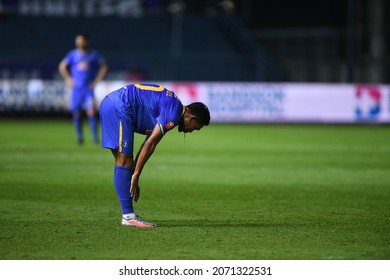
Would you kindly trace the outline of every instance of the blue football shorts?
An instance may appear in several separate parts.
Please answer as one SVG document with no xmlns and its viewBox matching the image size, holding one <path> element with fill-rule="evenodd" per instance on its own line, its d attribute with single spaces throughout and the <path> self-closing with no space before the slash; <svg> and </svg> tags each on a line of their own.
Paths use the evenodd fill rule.
<svg viewBox="0 0 390 280">
<path fill-rule="evenodd" d="M 92 89 L 90 88 L 82 88 L 80 89 L 73 89 L 72 92 L 70 100 L 70 111 L 72 112 L 92 109 L 94 106 L 94 94 Z"/>
<path fill-rule="evenodd" d="M 117 150 L 122 153 L 132 156 L 133 154 L 134 133 L 134 129 L 132 120 L 130 116 L 120 113 L 116 108 L 110 98 L 106 96 L 101 103 L 100 108 L 100 115 L 102 134 L 102 147 L 110 149 Z"/>
</svg>

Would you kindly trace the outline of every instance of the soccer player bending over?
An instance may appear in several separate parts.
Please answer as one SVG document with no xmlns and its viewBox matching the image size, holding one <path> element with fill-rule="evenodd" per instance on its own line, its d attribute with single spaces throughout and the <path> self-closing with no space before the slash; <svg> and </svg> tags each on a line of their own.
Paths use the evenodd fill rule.
<svg viewBox="0 0 390 280">
<path fill-rule="evenodd" d="M 177 125 L 178 131 L 186 133 L 201 129 L 204 125 L 208 125 L 210 121 L 210 114 L 207 106 L 200 102 L 196 102 L 186 106 L 182 105 L 175 93 L 159 85 L 151 84 L 131 84 L 110 93 L 104 98 L 100 106 L 100 115 L 102 130 L 102 147 L 111 149 L 115 159 L 114 184 L 122 210 L 122 225 L 138 227 L 156 227 L 156 224 L 147 222 L 134 213 L 132 200 L 137 201 L 140 195 L 139 179 L 144 166 L 165 134 Z M 145 134 L 146 138 L 135 158 L 133 156 L 134 133 Z"/>
</svg>

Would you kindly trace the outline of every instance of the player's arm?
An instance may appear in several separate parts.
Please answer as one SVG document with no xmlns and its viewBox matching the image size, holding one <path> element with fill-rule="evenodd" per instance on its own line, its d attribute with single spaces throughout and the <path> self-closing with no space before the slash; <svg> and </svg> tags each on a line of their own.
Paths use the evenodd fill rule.
<svg viewBox="0 0 390 280">
<path fill-rule="evenodd" d="M 133 170 L 135 170 L 135 166 L 137 161 L 138 161 L 139 155 L 145 142 L 146 142 L 151 135 L 152 133 L 152 131 L 148 130 L 146 136 L 146 137 L 139 150 L 135 158 L 133 166 Z"/>
<path fill-rule="evenodd" d="M 66 83 L 69 87 L 73 86 L 73 80 L 69 71 L 67 65 L 65 61 L 65 59 L 63 59 L 59 64 L 58 68 L 59 72 L 64 79 Z"/>
<path fill-rule="evenodd" d="M 149 137 L 148 135 L 145 140 L 140 149 L 134 162 L 134 170 L 132 178 L 130 191 L 132 196 L 135 201 L 137 201 L 139 197 L 139 178 L 145 165 L 147 161 L 153 153 L 157 145 L 163 137 L 162 130 L 161 132 L 160 127 L 157 123 Z"/>
<path fill-rule="evenodd" d="M 108 72 L 108 66 L 105 62 L 101 64 L 97 75 L 94 81 L 92 82 L 91 87 L 93 90 L 99 82 L 104 79 Z"/>
</svg>

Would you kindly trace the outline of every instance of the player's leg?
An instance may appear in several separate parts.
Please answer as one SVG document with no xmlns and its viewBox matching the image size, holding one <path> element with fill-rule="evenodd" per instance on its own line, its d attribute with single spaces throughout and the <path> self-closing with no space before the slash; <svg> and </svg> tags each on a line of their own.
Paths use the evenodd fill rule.
<svg viewBox="0 0 390 280">
<path fill-rule="evenodd" d="M 83 130 L 81 112 L 79 111 L 73 111 L 72 116 L 73 123 L 75 130 L 78 144 L 83 144 L 84 140 L 83 137 Z"/>
<path fill-rule="evenodd" d="M 100 106 L 100 115 L 102 131 L 102 146 L 111 150 L 115 158 L 114 179 L 114 184 L 122 210 L 122 214 L 127 214 L 134 213 L 130 191 L 130 182 L 132 174 L 132 166 L 133 158 L 132 160 L 133 144 L 133 131 L 131 121 L 123 121 L 119 113 L 110 99 L 106 96 L 103 100 Z"/>
<path fill-rule="evenodd" d="M 134 211 L 131 194 L 130 193 L 130 189 L 132 173 L 132 164 L 133 160 L 131 156 L 121 153 L 117 151 L 115 157 L 116 159 L 114 173 L 114 184 L 122 210 L 122 215 L 127 217 L 134 215 Z"/>
<path fill-rule="evenodd" d="M 96 114 L 96 109 L 95 100 L 93 96 L 93 92 L 89 90 L 86 94 L 85 105 L 84 105 L 87 115 L 89 126 L 91 130 L 92 135 L 92 139 L 95 144 L 98 144 L 98 132 Z"/>
<path fill-rule="evenodd" d="M 134 168 L 134 162 L 131 148 L 131 155 L 125 153 L 129 152 L 123 146 L 121 150 L 120 148 L 113 152 L 116 161 L 114 177 L 114 181 L 122 209 L 122 222 L 121 222 L 123 226 L 128 226 L 148 228 L 156 227 L 158 225 L 143 220 L 140 216 L 136 215 L 133 208 L 132 199 L 130 192 L 131 180 Z"/>
<path fill-rule="evenodd" d="M 122 225 L 125 226 L 144 227 L 145 228 L 156 227 L 156 224 L 147 222 L 134 213 L 133 202 L 130 191 L 131 181 L 134 168 L 133 153 L 133 142 L 134 132 L 127 129 L 132 126 L 132 122 L 124 117 L 120 122 L 118 148 L 114 150 L 115 164 L 114 179 L 114 183 L 120 203 L 122 210 Z"/>
<path fill-rule="evenodd" d="M 74 128 L 76 133 L 77 141 L 80 144 L 82 144 L 84 139 L 83 138 L 82 115 L 81 117 L 81 113 L 82 107 L 81 101 L 82 102 L 81 94 L 77 90 L 73 90 L 72 93 L 70 101 L 70 110 L 72 114 L 72 120 Z"/>
</svg>

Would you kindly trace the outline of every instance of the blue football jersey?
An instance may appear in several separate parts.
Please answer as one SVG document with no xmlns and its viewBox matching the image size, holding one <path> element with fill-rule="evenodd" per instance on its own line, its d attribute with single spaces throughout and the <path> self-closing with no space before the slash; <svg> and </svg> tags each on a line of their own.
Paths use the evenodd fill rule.
<svg viewBox="0 0 390 280">
<path fill-rule="evenodd" d="M 66 65 L 70 68 L 70 72 L 72 77 L 74 81 L 74 88 L 85 88 L 90 86 L 94 79 L 95 79 L 101 65 L 105 63 L 104 58 L 96 51 L 83 52 L 77 49 L 74 49 L 68 53 L 64 59 Z"/>
<path fill-rule="evenodd" d="M 146 134 L 152 131 L 156 125 L 158 124 L 163 135 L 180 123 L 181 117 L 184 113 L 185 108 L 175 93 L 159 85 L 153 84 L 131 84 L 113 92 L 108 95 L 118 111 L 122 114 L 124 114 L 132 120 L 135 132 L 142 134 Z"/>
</svg>

